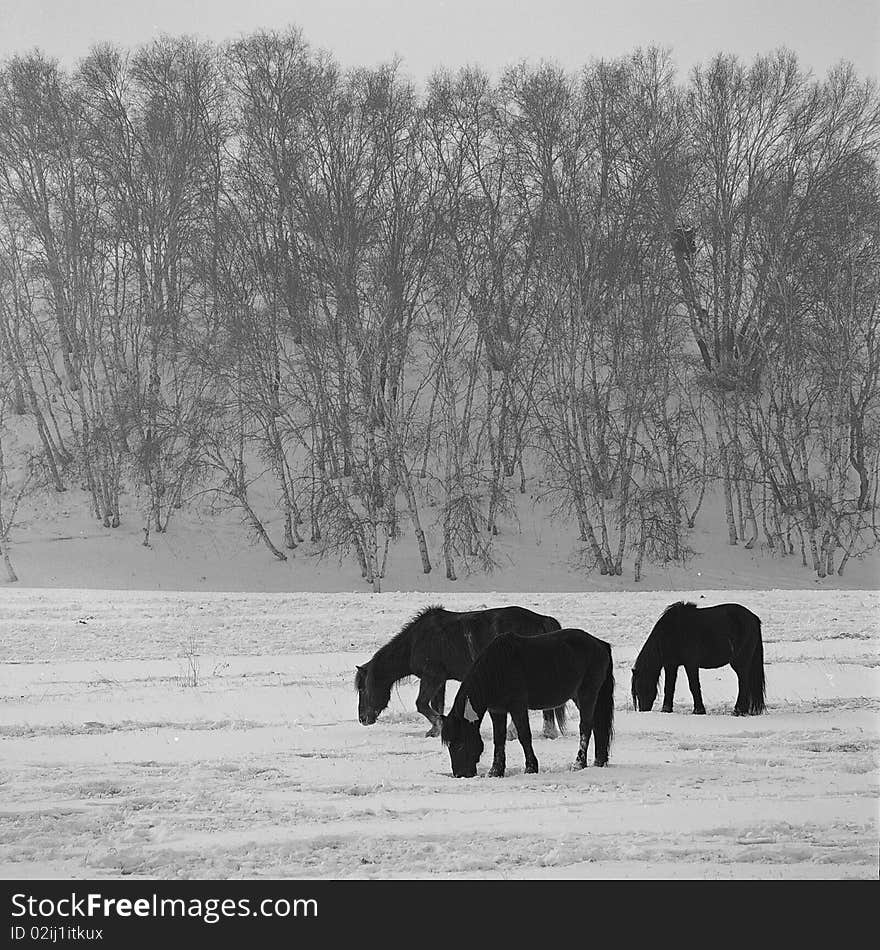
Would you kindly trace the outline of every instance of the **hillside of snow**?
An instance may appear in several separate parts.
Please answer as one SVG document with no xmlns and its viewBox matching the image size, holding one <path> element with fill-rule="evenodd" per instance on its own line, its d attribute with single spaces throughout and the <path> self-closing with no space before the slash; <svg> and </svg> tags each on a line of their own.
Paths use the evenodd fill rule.
<svg viewBox="0 0 880 950">
<path fill-rule="evenodd" d="M 259 592 L 312 591 L 369 591 L 352 556 L 342 557 L 307 541 L 279 561 L 253 536 L 237 511 L 215 509 L 207 497 L 194 501 L 175 514 L 167 534 L 150 534 L 150 547 L 144 547 L 137 501 L 129 496 L 121 527 L 106 529 L 90 514 L 86 493 L 73 486 L 62 494 L 50 493 L 29 499 L 23 506 L 11 536 L 11 557 L 22 587 Z M 544 496 L 540 479 L 534 479 L 525 495 L 513 491 L 514 513 L 502 520 L 500 534 L 492 541 L 497 565 L 489 574 L 475 566 L 471 572 L 459 560 L 457 581 L 446 580 L 441 553 L 441 535 L 434 509 L 426 506 L 422 514 L 433 564 L 432 573 L 424 575 L 411 531 L 404 518 L 402 539 L 391 547 L 383 591 L 474 592 L 490 590 L 597 591 L 744 588 L 880 589 L 880 548 L 849 560 L 844 573 L 821 579 L 802 563 L 800 552 L 786 557 L 773 556 L 760 542 L 753 550 L 728 545 L 721 498 L 708 498 L 687 541 L 695 554 L 685 565 L 644 562 L 641 582 L 634 583 L 631 558 L 620 577 L 605 577 L 582 567 L 576 524 L 552 512 Z M 283 518 L 257 483 L 253 502 L 271 537 L 281 547 Z"/>
</svg>

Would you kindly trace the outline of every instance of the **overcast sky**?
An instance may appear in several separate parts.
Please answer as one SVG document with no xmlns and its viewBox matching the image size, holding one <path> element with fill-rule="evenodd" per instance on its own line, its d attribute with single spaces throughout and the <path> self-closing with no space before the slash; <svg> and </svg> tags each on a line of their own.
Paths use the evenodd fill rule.
<svg viewBox="0 0 880 950">
<path fill-rule="evenodd" d="M 572 70 L 596 57 L 612 57 L 649 44 L 671 47 L 681 72 L 723 50 L 750 60 L 754 55 L 784 45 L 795 51 L 802 63 L 821 75 L 841 58 L 852 61 L 862 75 L 880 76 L 880 0 L 602 0 L 258 0 L 0 0 L 0 58 L 37 47 L 71 67 L 95 42 L 112 41 L 127 47 L 143 44 L 161 33 L 193 34 L 219 42 L 262 28 L 283 28 L 290 24 L 300 25 L 311 45 L 330 50 L 345 65 L 372 65 L 399 55 L 408 74 L 421 81 L 436 67 L 478 62 L 493 72 L 515 61 L 551 59 Z"/>
</svg>

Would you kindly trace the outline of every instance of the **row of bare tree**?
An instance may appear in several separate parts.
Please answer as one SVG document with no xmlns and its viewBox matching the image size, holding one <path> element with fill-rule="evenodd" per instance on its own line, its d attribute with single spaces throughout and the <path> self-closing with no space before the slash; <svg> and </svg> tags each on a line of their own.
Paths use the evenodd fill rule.
<svg viewBox="0 0 880 950">
<path fill-rule="evenodd" d="M 121 523 L 126 491 L 139 500 L 145 543 L 201 492 L 233 504 L 276 558 L 307 540 L 357 557 L 365 580 L 378 590 L 394 540 L 411 533 L 427 574 L 438 553 L 449 579 L 464 565 L 491 566 L 494 536 L 528 482 L 578 524 L 586 567 L 620 575 L 628 561 L 639 578 L 644 558 L 680 560 L 707 490 L 723 495 L 729 543 L 795 554 L 822 577 L 875 543 L 880 439 L 880 99 L 876 85 L 844 65 L 816 81 L 785 51 L 746 64 L 720 55 L 680 84 L 667 54 L 652 50 L 590 66 L 574 77 L 551 65 L 511 68 L 496 81 L 476 69 L 435 74 L 421 93 L 394 66 L 346 71 L 294 31 L 255 34 L 219 49 L 187 39 L 164 39 L 131 54 L 100 46 L 69 74 L 36 52 L 0 67 L 0 450 L 6 417 L 26 416 L 39 451 L 0 466 L 0 545 L 6 542 L 23 479 L 63 492 L 72 483 L 87 490 L 95 516 L 109 528 Z M 253 485 L 270 483 L 284 529 L 272 537 Z"/>
</svg>

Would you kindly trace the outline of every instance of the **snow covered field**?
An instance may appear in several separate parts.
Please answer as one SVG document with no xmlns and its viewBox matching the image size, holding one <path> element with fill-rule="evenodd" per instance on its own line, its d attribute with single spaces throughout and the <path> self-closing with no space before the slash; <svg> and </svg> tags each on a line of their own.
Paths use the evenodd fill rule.
<svg viewBox="0 0 880 950">
<path fill-rule="evenodd" d="M 0 592 L 0 872 L 3 878 L 498 877 L 877 878 L 880 835 L 878 764 L 880 745 L 880 594 L 876 591 L 662 591 L 599 593 L 340 594 L 194 593 L 7 588 Z M 609 768 L 569 772 L 577 748 L 575 707 L 569 704 L 570 734 L 554 742 L 535 736 L 541 773 L 524 776 L 521 748 L 511 743 L 505 780 L 485 777 L 491 761 L 490 723 L 482 725 L 487 745 L 477 779 L 455 780 L 440 740 L 424 738 L 426 723 L 413 707 L 417 683 L 402 683 L 378 723 L 366 729 L 357 722 L 353 672 L 419 608 L 437 600 L 453 610 L 516 603 L 555 615 L 564 625 L 581 626 L 612 643 L 616 675 L 616 733 Z M 740 601 L 763 617 L 769 711 L 762 717 L 734 719 L 735 677 L 730 668 L 700 674 L 709 716 L 693 717 L 685 676 L 679 676 L 675 715 L 634 713 L 629 702 L 629 668 L 663 606 L 684 596 L 701 604 Z"/>
</svg>

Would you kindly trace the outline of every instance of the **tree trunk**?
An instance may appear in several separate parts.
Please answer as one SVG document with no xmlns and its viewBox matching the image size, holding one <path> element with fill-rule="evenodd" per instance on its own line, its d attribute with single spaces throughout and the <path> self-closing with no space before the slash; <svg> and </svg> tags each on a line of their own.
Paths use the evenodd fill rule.
<svg viewBox="0 0 880 950">
<path fill-rule="evenodd" d="M 724 441 L 724 438 L 719 429 L 718 436 L 718 441 L 722 470 L 722 482 L 726 519 L 728 530 L 728 543 L 735 546 L 738 540 L 734 514 L 731 479 L 728 454 L 728 448 Z"/>
<path fill-rule="evenodd" d="M 11 560 L 9 549 L 8 538 L 0 538 L 0 550 L 6 570 L 8 583 L 16 583 L 19 579 L 14 570 Z"/>
<path fill-rule="evenodd" d="M 403 460 L 399 460 L 398 469 L 400 480 L 402 485 L 418 546 L 421 560 L 423 573 L 428 575 L 432 569 L 424 531 L 421 524 L 414 488 L 410 474 Z"/>
</svg>

